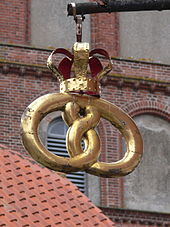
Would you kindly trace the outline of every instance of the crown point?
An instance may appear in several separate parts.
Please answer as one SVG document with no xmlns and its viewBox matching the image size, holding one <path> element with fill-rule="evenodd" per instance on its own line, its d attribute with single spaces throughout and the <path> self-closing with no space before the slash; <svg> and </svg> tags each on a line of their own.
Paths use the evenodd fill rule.
<svg viewBox="0 0 170 227">
<path fill-rule="evenodd" d="M 105 50 L 101 49 L 97 49 L 90 51 L 89 43 L 76 42 L 73 46 L 72 53 L 62 48 L 56 49 L 50 56 L 48 60 L 48 66 L 52 71 L 59 79 L 60 85 L 60 93 L 74 93 L 92 95 L 99 96 L 100 92 L 100 86 L 99 82 L 101 78 L 109 72 L 112 68 L 111 60 L 108 54 Z M 58 68 L 54 65 L 52 61 L 52 56 L 57 53 L 63 54 L 67 56 L 60 62 Z M 103 69 L 103 67 L 99 59 L 93 55 L 97 54 L 101 55 L 107 58 L 109 62 L 108 66 Z M 71 77 L 71 70 L 73 70 L 73 77 Z M 90 74 L 88 71 L 88 66 L 90 69 Z M 63 79 L 60 78 L 63 76 Z"/>
</svg>

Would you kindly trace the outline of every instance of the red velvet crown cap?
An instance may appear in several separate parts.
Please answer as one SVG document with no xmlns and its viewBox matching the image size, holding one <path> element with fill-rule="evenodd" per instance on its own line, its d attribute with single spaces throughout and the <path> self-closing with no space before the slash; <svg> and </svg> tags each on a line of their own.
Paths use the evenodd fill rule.
<svg viewBox="0 0 170 227">
<path fill-rule="evenodd" d="M 71 70 L 74 60 L 74 55 L 69 51 L 63 48 L 57 48 L 53 53 L 53 55 L 59 53 L 57 54 L 62 54 L 66 56 L 66 57 L 62 59 L 58 66 L 58 71 L 63 75 L 64 79 L 65 80 L 69 79 L 71 75 Z M 108 53 L 103 49 L 95 49 L 91 51 L 89 55 L 89 64 L 92 78 L 93 77 L 97 77 L 95 76 L 103 70 L 103 67 L 100 61 L 97 57 L 93 56 L 93 55 L 97 54 L 103 56 L 108 59 L 110 59 Z"/>
</svg>

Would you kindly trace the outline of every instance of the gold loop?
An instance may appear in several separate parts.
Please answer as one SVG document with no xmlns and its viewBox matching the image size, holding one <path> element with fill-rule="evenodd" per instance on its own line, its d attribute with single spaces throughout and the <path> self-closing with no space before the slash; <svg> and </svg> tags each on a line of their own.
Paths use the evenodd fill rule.
<svg viewBox="0 0 170 227">
<path fill-rule="evenodd" d="M 143 143 L 141 135 L 139 131 L 139 130 L 134 122 L 131 118 L 129 118 L 131 117 L 118 107 L 104 100 L 100 99 L 98 101 L 94 101 L 93 105 L 99 108 L 98 109 L 98 110 L 101 115 L 101 117 L 111 122 L 111 124 L 117 128 L 123 136 L 124 137 L 126 142 L 127 150 L 123 158 L 120 160 L 116 162 L 111 163 L 97 162 L 92 165 L 86 172 L 87 172 L 91 174 L 103 177 L 117 177 L 124 176 L 132 172 L 136 167 L 139 163 L 142 157 L 143 151 Z"/>
<path fill-rule="evenodd" d="M 23 144 L 32 157 L 38 162 L 47 167 L 54 170 L 64 172 L 73 172 L 81 170 L 84 170 L 88 168 L 97 161 L 98 154 L 96 155 L 99 151 L 99 145 L 93 150 L 89 150 L 80 154 L 79 154 L 72 158 L 66 158 L 55 155 L 49 152 L 42 144 L 39 138 L 37 130 L 38 130 L 38 126 L 41 120 L 49 113 L 63 109 L 65 105 L 69 102 L 74 102 L 76 96 L 67 94 L 47 94 L 37 99 L 29 105 L 22 116 L 21 121 L 21 127 L 22 131 L 21 133 Z M 94 137 L 94 132 L 89 132 L 87 137 Z M 98 139 L 94 143 L 98 143 Z"/>
<path fill-rule="evenodd" d="M 34 159 L 49 168 L 58 171 L 66 172 L 66 173 L 75 171 L 84 170 L 92 174 L 104 177 L 115 177 L 122 176 L 128 174 L 133 171 L 140 161 L 142 155 L 143 149 L 143 145 L 141 136 L 139 131 L 132 119 L 122 110 L 116 106 L 104 100 L 98 98 L 87 96 L 64 94 L 49 94 L 39 98 L 29 105 L 22 117 L 21 121 L 22 133 L 22 140 L 25 147 Z M 98 111 L 98 115 L 105 119 L 109 121 L 121 132 L 125 139 L 127 144 L 127 150 L 123 158 L 117 162 L 109 163 L 97 162 L 98 153 L 97 149 L 91 150 L 78 154 L 74 154 L 75 150 L 74 148 L 72 152 L 71 158 L 66 158 L 60 157 L 49 152 L 42 144 L 39 139 L 37 130 L 40 122 L 47 114 L 54 111 L 63 110 L 67 103 L 74 103 L 83 109 L 89 106 Z M 87 133 L 89 138 L 95 138 L 94 131 L 95 130 L 91 129 Z M 98 146 L 97 140 L 93 140 L 93 147 Z"/>
</svg>

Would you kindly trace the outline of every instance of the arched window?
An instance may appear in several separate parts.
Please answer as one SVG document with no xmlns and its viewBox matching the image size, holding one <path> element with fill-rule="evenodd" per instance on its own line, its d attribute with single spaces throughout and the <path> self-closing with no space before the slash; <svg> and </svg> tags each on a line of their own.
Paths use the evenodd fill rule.
<svg viewBox="0 0 170 227">
<path fill-rule="evenodd" d="M 68 128 L 64 122 L 61 117 L 57 117 L 49 124 L 47 132 L 47 147 L 49 151 L 53 153 L 62 157 L 69 157 L 68 153 L 66 149 L 66 133 Z M 77 173 L 66 174 L 67 178 L 78 187 L 81 192 L 86 193 L 86 174 L 83 172 L 75 172 Z"/>
</svg>

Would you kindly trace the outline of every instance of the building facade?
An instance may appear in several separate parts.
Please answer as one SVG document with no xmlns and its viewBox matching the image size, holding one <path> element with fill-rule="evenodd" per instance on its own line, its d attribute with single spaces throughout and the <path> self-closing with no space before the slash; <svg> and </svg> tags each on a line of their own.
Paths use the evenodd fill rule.
<svg viewBox="0 0 170 227">
<path fill-rule="evenodd" d="M 126 177 L 109 179 L 94 177 L 89 175 L 69 176 L 75 178 L 75 182 L 83 185 L 83 190 L 92 201 L 98 206 L 119 226 L 170 226 L 170 194 L 169 190 L 170 184 L 170 103 L 170 66 L 169 62 L 170 56 L 168 37 L 170 30 L 167 19 L 170 12 L 163 13 L 118 13 L 93 15 L 85 19 L 83 30 L 83 41 L 89 41 L 92 48 L 105 48 L 112 57 L 113 69 L 111 73 L 102 80 L 102 93 L 101 97 L 115 104 L 124 110 L 134 119 L 140 130 L 144 141 L 144 156 L 140 165 L 133 173 Z M 20 141 L 20 118 L 25 108 L 34 100 L 42 95 L 54 92 L 59 92 L 59 83 L 52 75 L 46 66 L 47 59 L 52 50 L 59 47 L 71 48 L 75 41 L 74 20 L 66 17 L 66 7 L 67 1 L 51 0 L 53 1 L 23 0 L 14 1 L 6 0 L 0 3 L 0 89 L 1 93 L 0 100 L 1 112 L 0 110 L 1 129 L 0 143 L 6 145 L 11 149 L 20 151 L 22 155 L 27 155 Z M 100 160 L 109 162 L 116 161 L 122 157 L 126 149 L 125 143 L 119 131 L 109 123 L 102 119 L 97 129 L 101 139 L 102 146 Z M 40 125 L 40 135 L 42 142 L 51 151 L 60 152 L 65 150 L 63 139 L 65 135 L 66 129 L 60 117 L 59 112 L 47 116 Z"/>
</svg>

